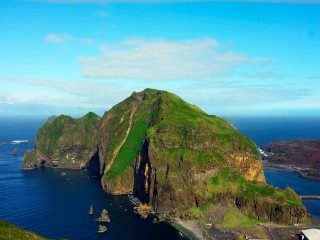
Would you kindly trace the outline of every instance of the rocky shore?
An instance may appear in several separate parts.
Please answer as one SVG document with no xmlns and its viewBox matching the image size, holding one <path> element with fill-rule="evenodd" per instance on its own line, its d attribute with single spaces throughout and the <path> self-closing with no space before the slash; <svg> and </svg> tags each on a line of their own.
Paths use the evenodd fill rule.
<svg viewBox="0 0 320 240">
<path fill-rule="evenodd" d="M 307 178 L 320 181 L 320 140 L 298 140 L 280 141 L 265 145 L 261 147 L 265 154 L 263 163 L 264 167 L 273 168 L 284 170 L 293 171 L 297 172 L 301 177 Z"/>
</svg>

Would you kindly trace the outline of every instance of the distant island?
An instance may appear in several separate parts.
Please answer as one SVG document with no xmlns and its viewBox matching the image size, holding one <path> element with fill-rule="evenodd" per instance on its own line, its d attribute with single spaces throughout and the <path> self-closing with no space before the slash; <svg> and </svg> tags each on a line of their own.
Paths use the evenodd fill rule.
<svg viewBox="0 0 320 240">
<path fill-rule="evenodd" d="M 268 155 L 264 158 L 266 159 L 265 165 L 270 167 L 285 168 L 291 170 L 297 171 L 301 176 L 317 180 L 320 180 L 320 139 L 314 140 L 302 140 L 298 139 L 300 140 L 281 141 L 276 142 L 262 146 L 261 149 Z"/>
<path fill-rule="evenodd" d="M 186 102 L 176 95 L 169 92 L 146 88 L 143 92 L 136 92 L 109 110 L 101 117 L 91 112 L 78 119 L 63 115 L 51 118 L 39 130 L 36 136 L 34 149 L 25 153 L 23 165 L 23 170 L 44 167 L 83 169 L 90 169 L 100 174 L 102 187 L 107 192 L 113 194 L 131 194 L 137 198 L 159 218 L 172 222 L 178 228 L 182 226 L 189 229 L 199 238 L 206 238 L 202 233 L 196 233 L 194 226 L 201 229 L 208 227 L 214 229 L 232 230 L 235 235 L 240 236 L 245 229 L 257 227 L 259 222 L 271 222 L 285 224 L 301 223 L 308 219 L 308 214 L 298 195 L 291 189 L 280 190 L 266 184 L 260 155 L 254 142 L 240 133 L 227 121 L 215 116 L 207 114 L 197 107 Z M 256 237 L 265 238 L 267 233 L 262 233 L 252 233 Z"/>
</svg>

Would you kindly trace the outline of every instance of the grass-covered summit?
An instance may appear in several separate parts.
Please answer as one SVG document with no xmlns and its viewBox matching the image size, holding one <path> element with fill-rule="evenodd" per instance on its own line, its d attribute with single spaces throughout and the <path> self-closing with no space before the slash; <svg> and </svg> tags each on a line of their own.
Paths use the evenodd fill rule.
<svg viewBox="0 0 320 240">
<path fill-rule="evenodd" d="M 142 92 L 134 93 L 128 98 L 115 106 L 102 117 L 99 128 L 99 146 L 100 160 L 105 164 L 102 183 L 106 191 L 115 194 L 132 193 L 142 201 L 148 203 L 157 212 L 179 216 L 188 215 L 189 208 L 222 202 L 236 206 L 243 212 L 256 218 L 281 222 L 297 222 L 306 219 L 306 213 L 298 196 L 291 190 L 284 191 L 268 186 L 265 182 L 260 155 L 257 151 L 254 143 L 221 118 L 207 114 L 197 107 L 186 102 L 176 95 L 168 92 L 151 89 L 147 89 Z M 288 216 L 284 213 L 288 211 L 292 211 Z"/>
<path fill-rule="evenodd" d="M 206 213 L 217 203 L 222 203 L 238 209 L 245 214 L 260 220 L 267 220 L 285 223 L 293 223 L 305 220 L 307 215 L 299 197 L 290 189 L 284 190 L 276 189 L 266 184 L 260 156 L 256 149 L 255 143 L 243 135 L 225 120 L 215 116 L 209 115 L 197 107 L 186 102 L 176 95 L 168 92 L 151 89 L 146 89 L 141 92 L 135 92 L 129 97 L 106 112 L 102 118 L 92 113 L 78 119 L 62 116 L 52 119 L 39 129 L 36 139 L 36 145 L 34 151 L 25 155 L 25 166 L 33 166 L 34 163 L 46 166 L 61 167 L 87 167 L 91 165 L 98 167 L 102 176 L 101 182 L 104 189 L 108 192 L 114 194 L 132 194 L 151 207 L 158 213 L 164 213 L 168 216 L 193 218 Z"/>
</svg>

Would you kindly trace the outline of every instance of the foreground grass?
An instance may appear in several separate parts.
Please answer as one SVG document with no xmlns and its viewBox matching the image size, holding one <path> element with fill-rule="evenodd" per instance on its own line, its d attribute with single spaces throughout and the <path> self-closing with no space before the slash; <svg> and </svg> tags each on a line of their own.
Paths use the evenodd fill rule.
<svg viewBox="0 0 320 240">
<path fill-rule="evenodd" d="M 15 226 L 9 223 L 2 220 L 0 220 L 0 239 L 3 240 L 43 240 L 47 238 L 45 238 L 40 236 L 32 232 L 27 231 L 21 228 Z"/>
<path fill-rule="evenodd" d="M 243 228 L 247 228 L 255 226 L 255 225 L 261 221 L 259 221 L 253 218 L 247 216 L 240 212 L 240 210 L 235 207 L 229 209 L 226 214 L 225 214 L 222 222 L 217 224 L 216 226 L 221 229 L 226 229 Z"/>
</svg>

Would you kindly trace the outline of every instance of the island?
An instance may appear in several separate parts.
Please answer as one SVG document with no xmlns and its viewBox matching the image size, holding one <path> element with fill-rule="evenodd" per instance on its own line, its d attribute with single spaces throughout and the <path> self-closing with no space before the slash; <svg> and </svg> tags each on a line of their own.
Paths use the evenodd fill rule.
<svg viewBox="0 0 320 240">
<path fill-rule="evenodd" d="M 279 141 L 262 146 L 261 148 L 267 156 L 263 157 L 265 158 L 264 165 L 267 167 L 279 168 L 283 168 L 295 171 L 299 173 L 303 177 L 310 178 L 316 180 L 320 180 L 320 139 L 310 140 L 297 140 Z"/>
<path fill-rule="evenodd" d="M 289 225 L 303 222 L 308 219 L 308 214 L 298 195 L 289 188 L 283 190 L 267 185 L 263 171 L 262 160 L 255 143 L 237 130 L 226 120 L 206 113 L 196 106 L 189 104 L 173 93 L 152 89 L 146 89 L 141 92 L 133 92 L 130 96 L 107 111 L 101 118 L 92 112 L 78 119 L 63 115 L 50 119 L 39 130 L 36 136 L 34 149 L 25 153 L 23 165 L 23 169 L 31 169 L 41 167 L 91 169 L 96 170 L 101 177 L 101 184 L 104 190 L 111 194 L 128 194 L 138 199 L 147 210 L 161 220 L 169 221 L 179 229 L 189 229 L 199 239 L 205 239 L 208 234 L 214 235 L 226 232 L 232 229 L 232 234 L 240 238 L 247 232 L 257 238 L 267 238 L 268 232 L 259 223 L 271 222 Z"/>
</svg>

